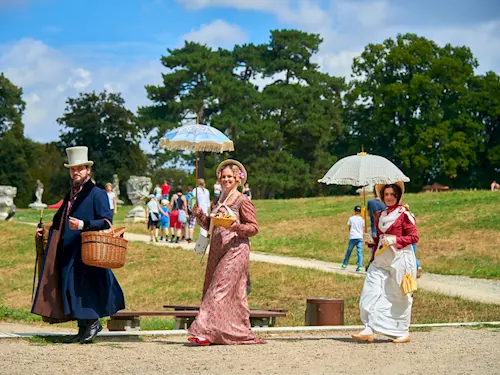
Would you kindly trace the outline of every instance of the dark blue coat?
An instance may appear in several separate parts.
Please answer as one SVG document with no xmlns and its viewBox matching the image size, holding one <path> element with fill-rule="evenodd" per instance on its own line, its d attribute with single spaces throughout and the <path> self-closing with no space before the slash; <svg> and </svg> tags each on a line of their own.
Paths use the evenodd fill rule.
<svg viewBox="0 0 500 375">
<path fill-rule="evenodd" d="M 110 269 L 88 266 L 83 263 L 81 255 L 81 231 L 69 229 L 69 220 L 65 220 L 61 228 L 61 236 L 57 248 L 56 262 L 59 273 L 59 286 L 64 314 L 70 319 L 94 319 L 111 315 L 125 308 L 123 293 L 114 275 Z M 72 206 L 68 217 L 70 216 L 84 221 L 84 230 L 100 230 L 109 228 L 108 224 L 103 220 L 105 218 L 112 222 L 112 216 L 107 195 L 105 191 L 97 187 L 89 180 L 85 185 Z M 68 192 L 63 204 L 54 217 L 52 229 L 58 229 L 66 209 L 69 197 Z M 43 269 L 40 273 L 42 281 Z"/>
</svg>

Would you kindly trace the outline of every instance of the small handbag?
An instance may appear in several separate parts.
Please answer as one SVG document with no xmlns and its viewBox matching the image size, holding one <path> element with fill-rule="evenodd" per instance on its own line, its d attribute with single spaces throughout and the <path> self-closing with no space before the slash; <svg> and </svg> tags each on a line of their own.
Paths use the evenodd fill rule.
<svg viewBox="0 0 500 375">
<path fill-rule="evenodd" d="M 194 248 L 194 252 L 199 255 L 202 256 L 205 254 L 209 244 L 210 244 L 210 237 L 214 226 L 211 220 L 207 236 L 202 235 L 200 234 Z"/>
<path fill-rule="evenodd" d="M 187 218 L 186 211 L 184 210 L 179 210 L 178 218 L 178 222 L 182 223 L 183 224 L 187 222 Z"/>
</svg>

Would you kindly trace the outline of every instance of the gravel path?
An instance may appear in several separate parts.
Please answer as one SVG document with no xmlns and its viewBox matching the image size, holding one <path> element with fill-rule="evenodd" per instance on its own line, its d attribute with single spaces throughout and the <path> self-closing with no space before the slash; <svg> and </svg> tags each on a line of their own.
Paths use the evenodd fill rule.
<svg viewBox="0 0 500 375">
<path fill-rule="evenodd" d="M 500 341 L 500 329 L 490 328 L 486 329 L 440 328 L 425 332 L 413 332 L 411 344 L 393 344 L 382 337 L 373 344 L 358 343 L 351 341 L 350 332 L 278 336 L 266 337 L 267 345 L 194 347 L 186 343 L 185 337 L 163 338 L 141 341 L 105 340 L 99 339 L 97 343 L 90 345 L 79 345 L 42 344 L 26 340 L 0 340 L 0 374 L 55 374 L 60 373 L 83 374 L 95 373 L 104 374 L 232 374 L 277 374 L 423 374 L 500 374 L 500 357 L 497 352 Z"/>
<path fill-rule="evenodd" d="M 422 289 L 440 293 L 451 296 L 458 296 L 470 300 L 478 302 L 493 303 L 500 304 L 500 281 L 473 278 L 462 276 L 438 275 L 439 274 L 424 273 L 418 281 L 418 285 Z M 355 266 L 348 266 L 346 270 L 340 268 L 340 263 L 327 262 L 313 259 L 290 257 L 251 252 L 250 257 L 250 261 L 262 262 L 292 266 L 304 268 L 311 268 L 327 272 L 348 274 L 353 276 L 364 277 L 365 272 L 355 272 Z M 178 244 L 172 244 L 164 242 L 154 243 L 150 243 L 148 235 L 126 233 L 125 237 L 129 240 L 154 244 L 154 245 L 181 248 L 187 250 L 194 250 L 194 243 L 188 244 L 185 242 Z"/>
</svg>

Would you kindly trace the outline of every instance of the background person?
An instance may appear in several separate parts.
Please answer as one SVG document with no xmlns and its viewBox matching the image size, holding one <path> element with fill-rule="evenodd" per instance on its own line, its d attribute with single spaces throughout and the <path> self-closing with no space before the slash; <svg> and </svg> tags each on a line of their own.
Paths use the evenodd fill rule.
<svg viewBox="0 0 500 375">
<path fill-rule="evenodd" d="M 114 215 L 118 214 L 117 213 L 117 199 L 116 195 L 113 191 L 113 186 L 112 184 L 108 182 L 105 186 L 105 189 L 108 197 L 110 208 Z"/>
<path fill-rule="evenodd" d="M 219 179 L 217 179 L 216 182 L 213 187 L 214 191 L 214 199 L 217 200 L 218 200 L 222 192 L 222 187 L 220 183 Z"/>
<path fill-rule="evenodd" d="M 171 239 L 170 243 L 178 243 L 182 234 L 183 227 L 187 220 L 186 207 L 187 209 L 187 202 L 185 197 L 183 194 L 182 187 L 178 185 L 176 193 L 172 196 L 170 204 L 170 212 L 171 210 L 170 219 Z"/>
<path fill-rule="evenodd" d="M 208 211 L 210 204 L 210 194 L 208 189 L 206 189 L 205 180 L 201 178 L 197 180 L 197 184 L 196 191 L 197 202 L 199 206 L 205 215 L 208 215 Z M 206 229 L 200 227 L 200 234 L 207 237 L 208 233 Z"/>
<path fill-rule="evenodd" d="M 148 227 L 150 234 L 150 240 L 152 243 L 154 241 L 158 242 L 158 231 L 160 219 L 160 208 L 153 194 L 149 194 L 149 201 L 146 206 L 146 212 L 148 219 Z"/>
<path fill-rule="evenodd" d="M 342 265 L 342 269 L 345 269 L 347 267 L 353 248 L 356 247 L 357 249 L 357 264 L 356 272 L 362 271 L 362 264 L 363 260 L 362 255 L 363 239 L 364 225 L 364 221 L 361 215 L 361 206 L 354 206 L 354 215 L 350 217 L 347 223 L 349 230 L 349 238 L 347 250 L 345 254 L 344 260 Z"/>
<path fill-rule="evenodd" d="M 169 219 L 170 212 L 168 208 L 168 200 L 164 199 L 162 199 L 160 209 L 160 240 L 163 240 L 163 237 L 165 237 L 165 241 L 168 241 L 168 237 Z"/>
<path fill-rule="evenodd" d="M 162 200 L 165 199 L 168 201 L 169 200 L 170 186 L 167 181 L 168 180 L 164 180 L 164 181 L 161 187 L 162 191 Z"/>
</svg>

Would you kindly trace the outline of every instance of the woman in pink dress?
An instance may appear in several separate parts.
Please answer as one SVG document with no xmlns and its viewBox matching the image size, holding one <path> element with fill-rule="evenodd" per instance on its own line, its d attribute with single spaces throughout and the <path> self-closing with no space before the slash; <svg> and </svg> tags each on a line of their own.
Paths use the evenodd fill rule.
<svg viewBox="0 0 500 375">
<path fill-rule="evenodd" d="M 265 342 L 257 338 L 250 328 L 249 311 L 246 293 L 247 278 L 249 267 L 250 244 L 249 237 L 256 235 L 258 230 L 255 208 L 248 198 L 237 190 L 237 186 L 245 183 L 247 176 L 246 171 L 242 164 L 234 160 L 226 160 L 220 164 L 217 170 L 217 176 L 223 186 L 223 192 L 217 203 L 212 204 L 211 213 L 227 212 L 235 216 L 237 220 L 228 228 L 213 226 L 211 236 L 210 249 L 206 271 L 201 307 L 198 316 L 188 331 L 192 336 L 188 340 L 199 345 L 222 344 L 257 344 Z M 210 217 L 205 214 L 198 205 L 194 205 L 192 213 L 196 216 L 201 227 L 209 230 L 210 224 Z"/>
</svg>

